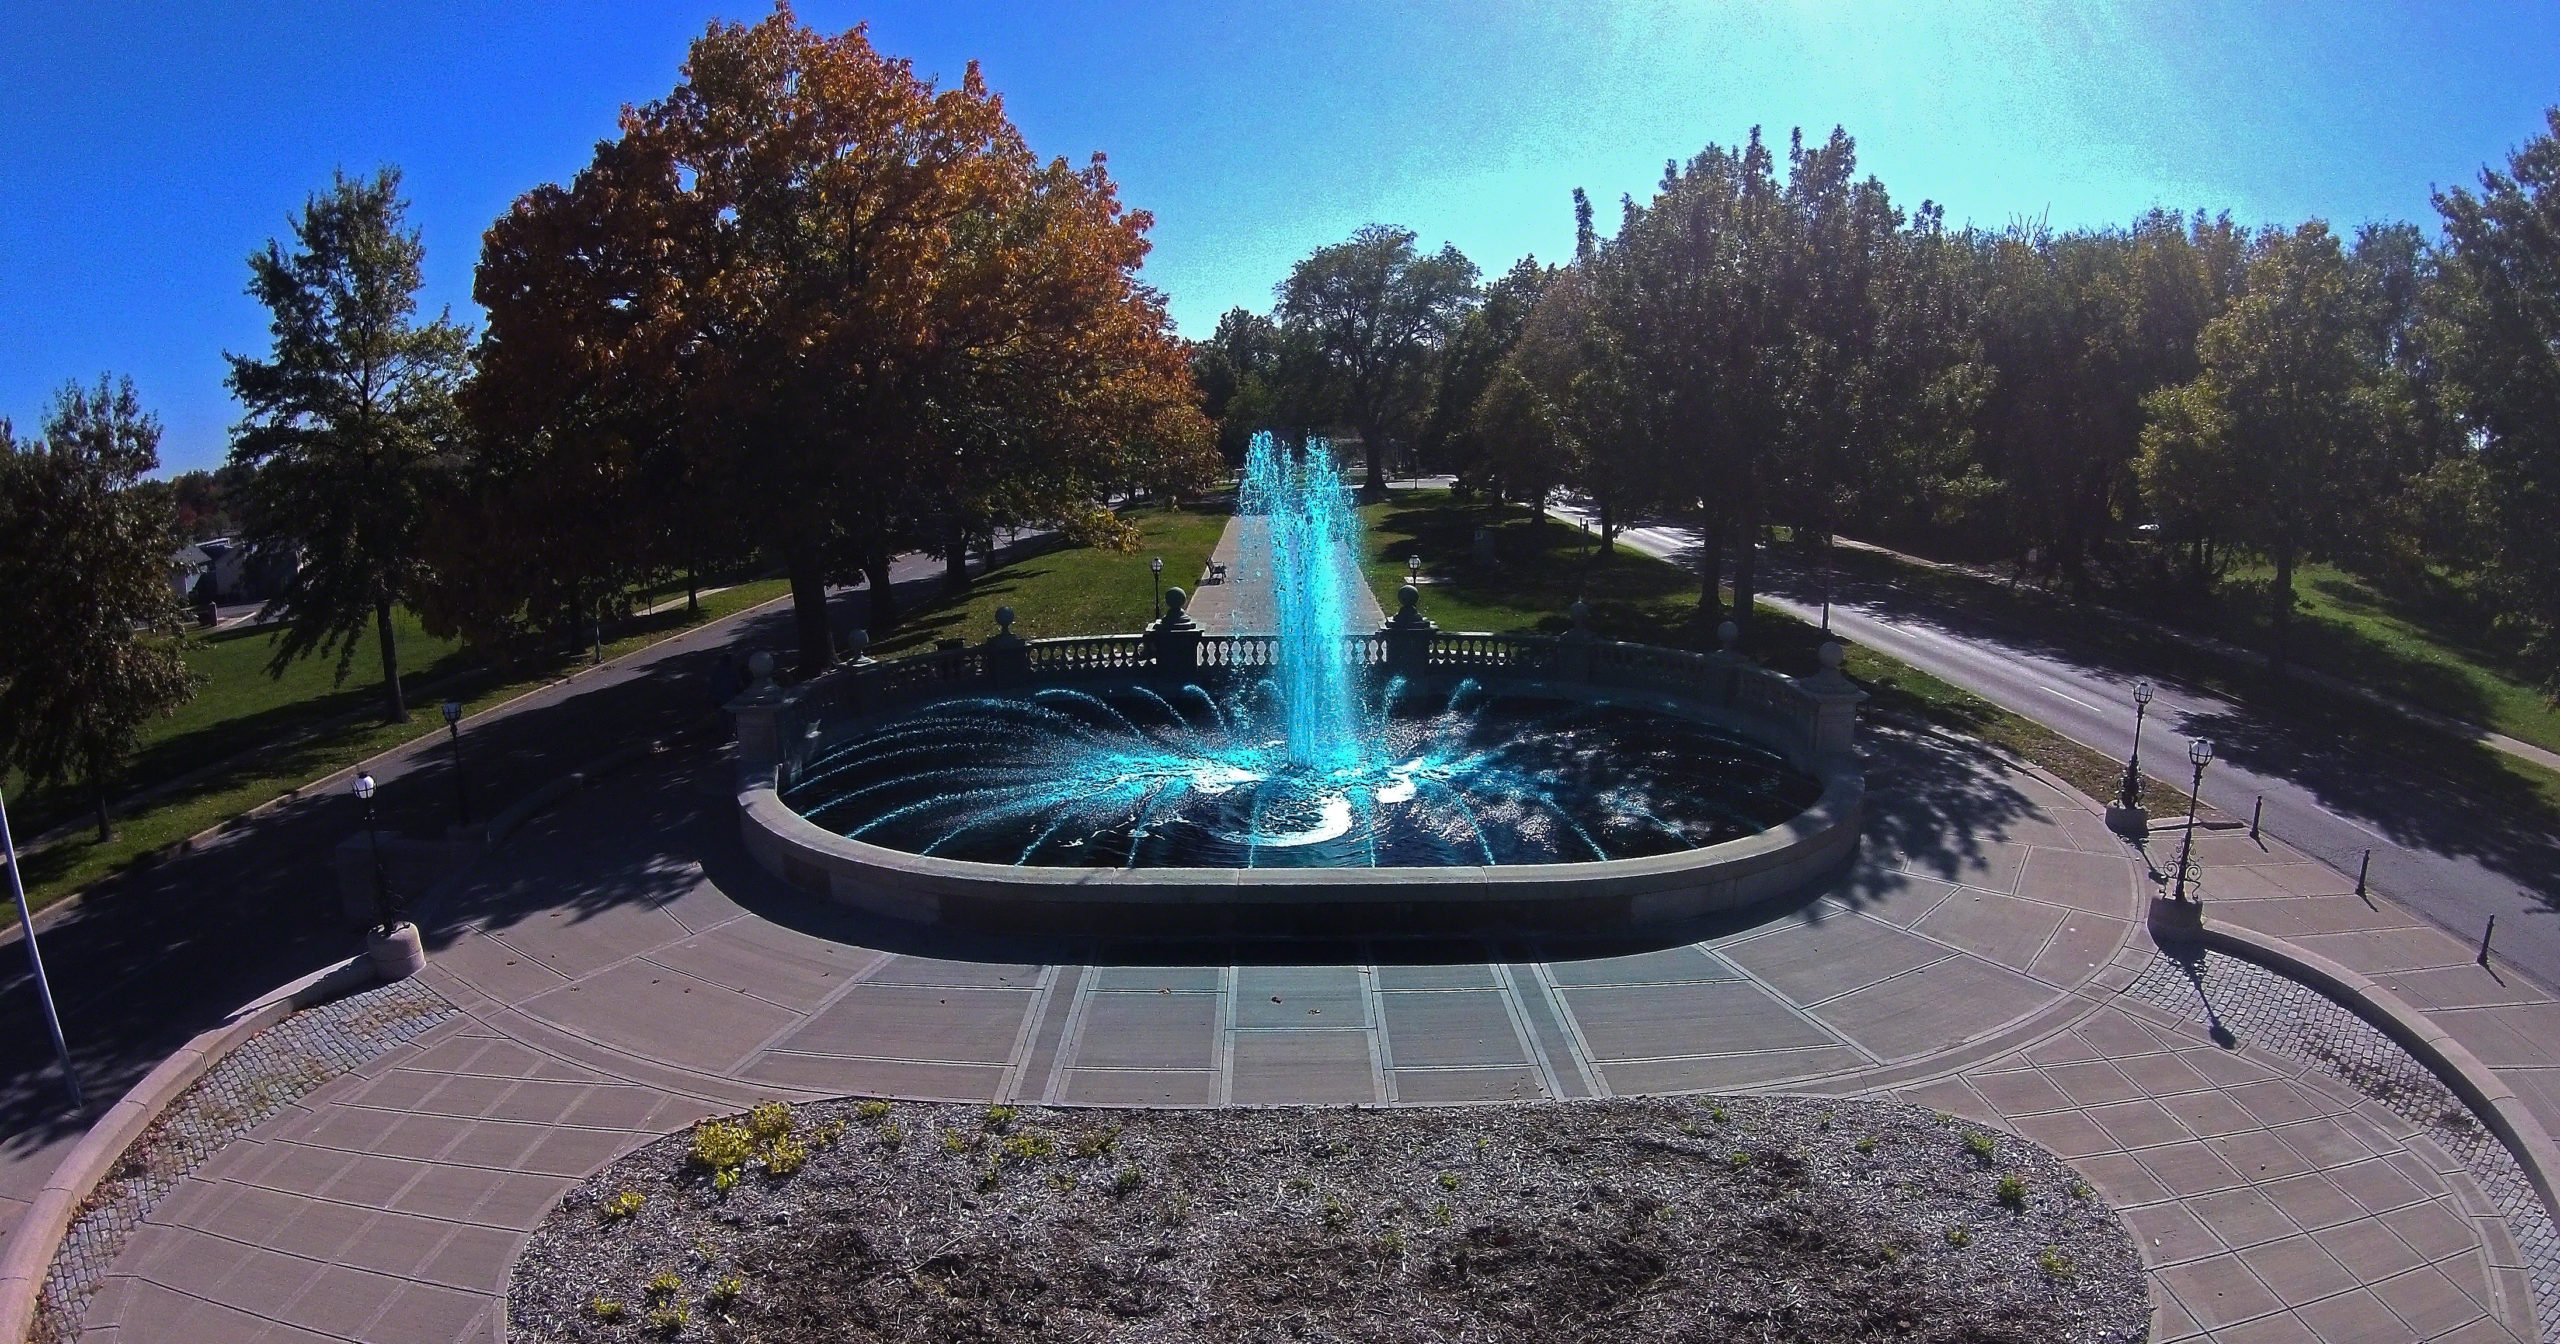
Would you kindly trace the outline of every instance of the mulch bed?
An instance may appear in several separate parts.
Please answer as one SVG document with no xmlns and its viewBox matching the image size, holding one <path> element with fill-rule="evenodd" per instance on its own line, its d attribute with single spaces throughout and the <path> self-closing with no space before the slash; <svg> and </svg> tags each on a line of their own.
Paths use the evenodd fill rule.
<svg viewBox="0 0 2560 1344">
<path fill-rule="evenodd" d="M 654 1142 L 582 1184 L 536 1233 L 516 1269 L 508 1307 L 516 1341 L 715 1340 L 791 1344 L 850 1341 L 1726 1341 L 2140 1341 L 2150 1319 L 2143 1272 L 2122 1221 L 2070 1169 L 2038 1146 L 1905 1104 L 1775 1097 L 1697 1097 L 1454 1109 L 1062 1110 L 842 1102 L 799 1108 L 783 1141 L 776 1107 L 759 1138 L 726 1130 L 732 1175 L 720 1178 L 689 1133 Z"/>
</svg>

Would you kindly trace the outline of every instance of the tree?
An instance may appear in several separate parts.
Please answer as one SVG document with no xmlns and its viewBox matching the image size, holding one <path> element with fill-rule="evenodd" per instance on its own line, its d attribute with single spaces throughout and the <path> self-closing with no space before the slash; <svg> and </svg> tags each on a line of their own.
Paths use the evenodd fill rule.
<svg viewBox="0 0 2560 1344">
<path fill-rule="evenodd" d="M 337 655 L 337 676 L 343 681 L 368 618 L 376 629 L 388 719 L 406 720 L 391 613 L 419 583 L 418 540 L 428 496 L 456 431 L 453 394 L 466 366 L 466 332 L 443 315 L 423 326 L 414 322 L 424 248 L 417 230 L 407 228 L 398 170 L 385 166 L 368 181 L 337 174 L 329 191 L 310 197 L 294 227 L 297 249 L 288 255 L 275 239 L 250 258 L 250 293 L 270 310 L 273 348 L 267 360 L 229 354 L 228 386 L 248 412 L 232 434 L 231 461 L 256 470 L 246 520 L 253 547 L 295 553 L 299 563 L 271 605 L 287 619 L 268 670 L 278 677 L 291 662 L 314 652 Z"/>
<path fill-rule="evenodd" d="M 0 419 L 0 590 L 10 594 L 7 636 L 0 639 L 0 758 L 39 786 L 72 785 L 90 794 L 101 843 L 112 838 L 107 789 L 119 764 L 133 749 L 142 725 L 190 698 L 195 683 L 180 654 L 180 612 L 172 582 L 171 556 L 180 544 L 164 499 L 143 488 L 143 474 L 156 468 L 159 423 L 141 409 L 130 382 L 101 379 L 93 390 L 70 385 L 61 392 L 38 440 L 21 443 Z"/>
<path fill-rule="evenodd" d="M 2490 522 L 2486 571 L 2555 689 L 2560 689 L 2560 518 L 2560 106 L 2546 111 L 2546 128 L 2510 157 L 2506 171 L 2483 170 L 2477 194 L 2460 188 L 2436 196 L 2448 248 L 2445 357 L 2463 423 L 2472 433 L 2466 451 L 2443 466 L 2478 483 L 2470 493 Z"/>
<path fill-rule="evenodd" d="M 1428 257 L 1418 252 L 1412 230 L 1369 224 L 1344 243 L 1324 247 L 1298 262 L 1277 290 L 1282 326 L 1305 332 L 1328 365 L 1342 415 L 1360 432 L 1368 464 L 1366 486 L 1372 492 L 1384 490 L 1386 458 L 1395 444 L 1410 441 L 1415 423 L 1427 403 L 1431 358 L 1475 300 L 1478 269 L 1451 245 Z"/>
<path fill-rule="evenodd" d="M 2371 481 L 2382 420 L 2376 369 L 2338 240 L 2315 220 L 2291 232 L 2270 232 L 2256 246 L 2243 293 L 2205 328 L 2199 343 L 2200 375 L 2147 398 L 2140 470 L 2146 492 L 2162 510 L 2210 520 L 2215 529 L 2263 552 L 2273 564 L 2271 666 L 2280 673 L 2287 667 L 2295 564 L 2330 548 L 2350 507 Z"/>
<path fill-rule="evenodd" d="M 1479 435 L 1478 407 L 1496 380 L 1496 371 L 1517 344 L 1540 295 L 1551 278 L 1551 270 L 1528 255 L 1484 289 L 1483 301 L 1466 314 L 1439 352 L 1433 368 L 1433 401 L 1416 448 L 1429 458 L 1463 477 L 1488 477 L 1488 445 Z"/>
</svg>

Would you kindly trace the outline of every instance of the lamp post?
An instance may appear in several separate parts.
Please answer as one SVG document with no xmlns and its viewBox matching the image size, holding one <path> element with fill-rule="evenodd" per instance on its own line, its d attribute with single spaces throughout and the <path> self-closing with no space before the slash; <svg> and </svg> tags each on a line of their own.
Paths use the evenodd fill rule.
<svg viewBox="0 0 2560 1344">
<path fill-rule="evenodd" d="M 2200 789 L 2202 775 L 2213 754 L 2213 748 L 2209 741 L 2200 738 L 2191 740 L 2188 755 L 2193 767 L 2186 831 L 2182 844 L 2173 897 L 2179 903 L 2186 901 L 2186 889 L 2197 805 L 2197 793 Z"/>
<path fill-rule="evenodd" d="M 2156 696 L 2152 682 L 2139 679 L 2132 690 L 2132 697 L 2137 707 L 2137 720 L 2136 733 L 2120 791 L 2124 806 L 2131 810 L 2140 806 L 2141 778 L 2139 767 L 2139 753 L 2146 708 Z"/>
<path fill-rule="evenodd" d="M 464 709 L 459 701 L 449 699 L 442 704 L 442 714 L 448 727 L 456 785 L 457 823 L 465 826 L 469 823 L 467 784 L 464 773 L 458 725 Z"/>
<path fill-rule="evenodd" d="M 1153 610 L 1156 618 L 1161 618 L 1163 614 L 1162 597 L 1162 573 L 1165 565 L 1161 556 L 1151 558 L 1149 567 L 1153 578 Z"/>
<path fill-rule="evenodd" d="M 357 775 L 352 786 L 354 794 L 364 804 L 364 819 L 371 851 L 374 883 L 373 894 L 377 929 L 387 932 L 395 922 L 387 905 L 387 881 L 376 828 L 374 799 L 377 783 L 368 771 Z"/>
<path fill-rule="evenodd" d="M 83 1095 L 69 1056 L 57 1009 L 41 958 L 6 813 L 5 800 L 0 800 L 0 857 L 5 857 L 11 891 L 16 904 L 30 960 L 35 985 L 74 1111 L 86 1110 Z"/>
<path fill-rule="evenodd" d="M 1422 564 L 1421 558 L 1418 553 L 1409 554 L 1407 563 L 1408 575 L 1408 582 L 1418 585 Z"/>
</svg>

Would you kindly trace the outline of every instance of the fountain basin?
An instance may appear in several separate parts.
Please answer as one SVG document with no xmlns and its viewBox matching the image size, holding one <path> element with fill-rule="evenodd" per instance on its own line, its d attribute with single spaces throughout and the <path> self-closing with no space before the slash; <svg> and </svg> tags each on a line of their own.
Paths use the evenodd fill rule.
<svg viewBox="0 0 2560 1344">
<path fill-rule="evenodd" d="M 1862 814 L 1863 778 L 1848 752 L 1813 752 L 1793 725 L 1639 687 L 1595 687 L 1580 681 L 1504 677 L 1497 684 L 1506 692 L 1613 706 L 1699 722 L 1782 751 L 1816 787 L 1810 806 L 1756 834 L 1670 853 L 1570 862 L 1387 867 L 1081 867 L 998 864 L 909 852 L 833 833 L 787 805 L 770 775 L 750 774 L 738 798 L 746 848 L 763 867 L 797 888 L 870 913 L 919 924 L 993 932 L 1121 935 L 1418 934 L 1512 931 L 1603 933 L 1694 918 L 1758 903 L 1796 890 L 1840 865 L 1855 846 Z M 896 710 L 906 714 L 956 693 L 913 699 Z M 838 724 L 836 735 L 859 731 L 856 724 Z"/>
</svg>

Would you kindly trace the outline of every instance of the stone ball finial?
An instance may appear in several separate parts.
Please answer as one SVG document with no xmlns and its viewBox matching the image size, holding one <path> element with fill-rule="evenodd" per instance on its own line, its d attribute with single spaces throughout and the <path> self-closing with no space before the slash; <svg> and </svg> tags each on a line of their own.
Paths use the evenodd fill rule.
<svg viewBox="0 0 2560 1344">
<path fill-rule="evenodd" d="M 1187 603 L 1187 595 L 1184 589 L 1178 586 L 1168 586 L 1164 591 L 1163 598 L 1168 619 L 1180 616 L 1183 612 Z"/>
<path fill-rule="evenodd" d="M 759 650 L 750 655 L 747 663 L 748 671 L 753 678 L 760 682 L 770 680 L 774 666 L 774 657 L 769 651 Z"/>
<path fill-rule="evenodd" d="M 847 632 L 846 641 L 849 662 L 862 662 L 865 658 L 870 637 L 865 626 L 856 624 Z"/>
<path fill-rule="evenodd" d="M 1734 621 L 1726 620 L 1717 625 L 1716 634 L 1720 647 L 1726 651 L 1731 651 L 1735 646 L 1739 637 L 1739 627 Z"/>
<path fill-rule="evenodd" d="M 994 618 L 1002 633 L 1010 633 L 1010 627 L 1016 618 L 1016 614 L 1010 606 L 1001 606 L 994 612 Z"/>
<path fill-rule="evenodd" d="M 1823 668 L 1830 671 L 1837 671 L 1841 666 L 1845 658 L 1845 647 L 1837 641 L 1826 641 L 1817 649 L 1817 658 Z"/>
<path fill-rule="evenodd" d="M 1416 610 L 1419 600 L 1419 590 L 1413 585 L 1409 583 L 1399 587 L 1398 598 L 1400 608 L 1406 611 Z"/>
<path fill-rule="evenodd" d="M 1577 599 L 1569 606 L 1568 613 L 1573 624 L 1578 627 L 1586 623 L 1589 609 L 1587 602 L 1581 599 Z"/>
</svg>

